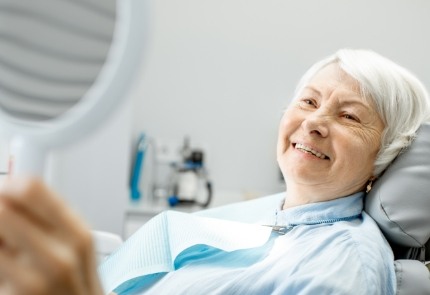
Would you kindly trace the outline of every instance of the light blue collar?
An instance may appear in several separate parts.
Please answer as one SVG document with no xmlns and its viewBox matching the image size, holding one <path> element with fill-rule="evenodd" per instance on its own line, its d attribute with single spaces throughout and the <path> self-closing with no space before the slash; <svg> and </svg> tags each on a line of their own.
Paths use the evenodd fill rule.
<svg viewBox="0 0 430 295">
<path fill-rule="evenodd" d="M 326 223 L 332 223 L 337 221 L 354 219 L 361 216 L 361 212 L 363 211 L 363 202 L 364 192 L 359 192 L 352 195 L 329 201 L 307 204 L 294 207 L 282 210 L 276 212 L 276 224 L 279 225 L 291 227 L 304 224 L 308 225 Z"/>
</svg>

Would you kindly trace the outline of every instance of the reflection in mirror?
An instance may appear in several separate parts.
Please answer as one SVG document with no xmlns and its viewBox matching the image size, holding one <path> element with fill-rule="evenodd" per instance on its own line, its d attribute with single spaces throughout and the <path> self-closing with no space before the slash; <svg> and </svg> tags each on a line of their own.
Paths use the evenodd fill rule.
<svg viewBox="0 0 430 295">
<path fill-rule="evenodd" d="M 84 95 L 93 84 L 105 62 L 112 40 L 115 22 L 115 11 L 116 1 L 112 0 L 96 1 L 20 0 L 22 1 L 0 0 L 0 102 L 1 110 L 9 116 L 22 121 L 44 121 L 56 118 L 71 109 Z"/>
</svg>

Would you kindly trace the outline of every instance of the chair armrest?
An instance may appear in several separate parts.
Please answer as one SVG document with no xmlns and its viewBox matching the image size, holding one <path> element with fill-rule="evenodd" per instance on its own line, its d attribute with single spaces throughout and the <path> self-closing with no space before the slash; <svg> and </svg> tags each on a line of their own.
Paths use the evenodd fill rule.
<svg viewBox="0 0 430 295">
<path fill-rule="evenodd" d="M 424 263 L 416 260 L 395 260 L 395 267 L 397 282 L 397 295 L 426 295 L 430 294 L 430 274 L 429 270 Z"/>
<path fill-rule="evenodd" d="M 118 248 L 123 242 L 120 236 L 112 233 L 101 231 L 92 231 L 92 234 L 94 242 L 95 252 L 96 250 L 97 263 L 99 264 L 108 256 Z"/>
</svg>

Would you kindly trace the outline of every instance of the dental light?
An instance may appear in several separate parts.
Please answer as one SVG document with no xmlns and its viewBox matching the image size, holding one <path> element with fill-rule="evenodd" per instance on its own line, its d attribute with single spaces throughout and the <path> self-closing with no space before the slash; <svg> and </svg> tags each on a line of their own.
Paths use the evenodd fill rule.
<svg viewBox="0 0 430 295">
<path fill-rule="evenodd" d="M 100 124 L 118 105 L 125 97 L 138 68 L 143 45 L 143 30 L 145 26 L 145 1 L 141 0 L 0 0 L 0 135 L 11 141 L 12 151 L 14 155 L 13 174 L 22 174 L 43 175 L 46 156 L 51 148 L 74 141 Z"/>
</svg>

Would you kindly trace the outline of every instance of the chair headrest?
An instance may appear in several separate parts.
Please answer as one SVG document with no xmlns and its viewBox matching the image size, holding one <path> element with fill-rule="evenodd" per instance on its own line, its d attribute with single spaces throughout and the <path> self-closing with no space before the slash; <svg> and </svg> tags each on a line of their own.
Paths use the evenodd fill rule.
<svg viewBox="0 0 430 295">
<path fill-rule="evenodd" d="M 377 180 L 372 189 L 366 197 L 365 210 L 378 224 L 388 241 L 392 244 L 404 247 L 423 247 L 430 237 L 430 124 L 427 123 L 422 125 L 418 131 L 416 138 L 410 147 L 398 156 L 381 177 Z"/>
</svg>

